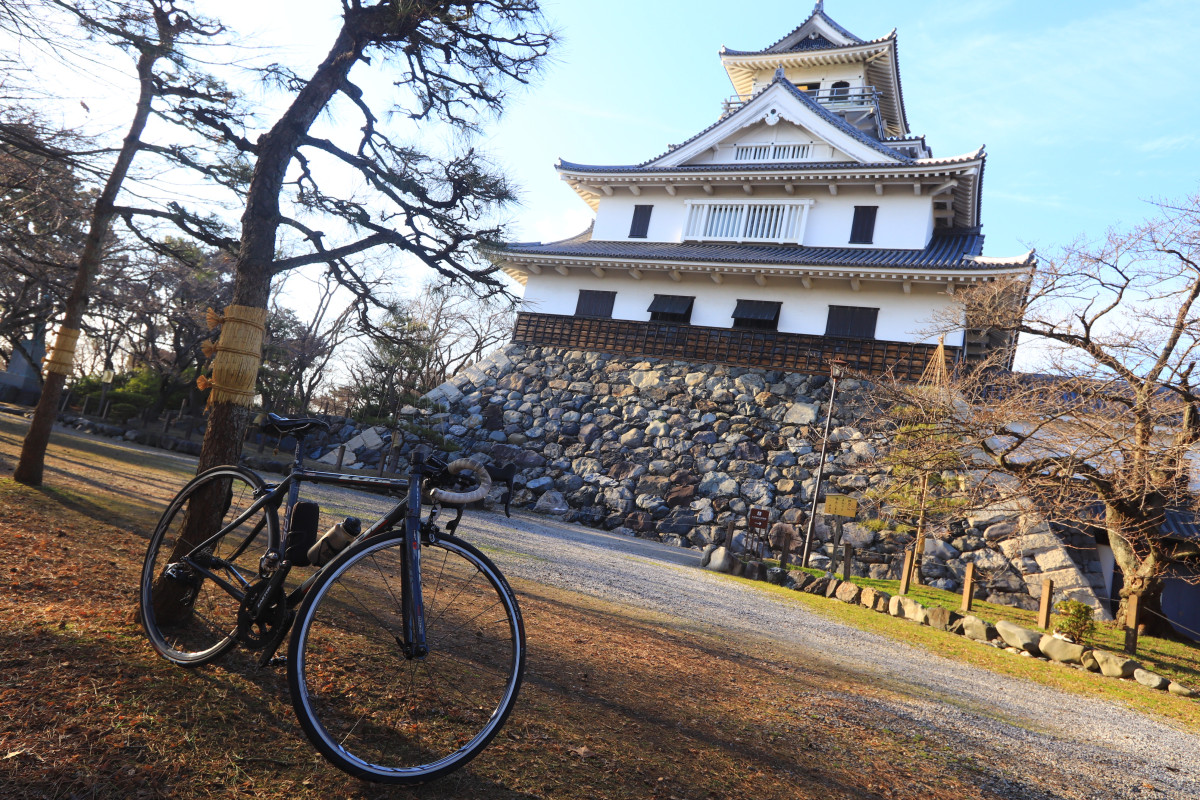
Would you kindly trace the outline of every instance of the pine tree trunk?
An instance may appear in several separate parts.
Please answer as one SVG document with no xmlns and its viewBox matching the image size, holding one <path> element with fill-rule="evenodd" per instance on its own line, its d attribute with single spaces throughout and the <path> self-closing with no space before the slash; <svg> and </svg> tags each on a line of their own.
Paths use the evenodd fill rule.
<svg viewBox="0 0 1200 800">
<path fill-rule="evenodd" d="M 70 293 L 66 301 L 61 325 L 63 329 L 79 330 L 90 298 L 93 283 L 102 259 L 103 241 L 109 230 L 117 195 L 141 144 L 141 137 L 150 114 L 154 94 L 153 71 L 156 61 L 170 50 L 170 39 L 165 37 L 164 47 L 158 48 L 144 48 L 138 60 L 137 71 L 141 88 L 134 117 L 112 170 L 94 207 L 87 236 Z M 66 375 L 51 371 L 44 384 L 29 430 L 23 443 L 20 459 L 13 476 L 15 481 L 32 486 L 40 486 L 43 480 L 45 455 L 53 425 L 56 418 Z"/>
<path fill-rule="evenodd" d="M 267 308 L 280 216 L 279 199 L 287 169 L 312 124 L 343 84 L 368 42 L 370 14 L 346 14 L 343 26 L 328 54 L 279 120 L 258 142 L 258 155 L 246 196 L 247 205 L 242 217 L 242 231 L 235 271 L 235 279 L 231 304 L 257 308 Z M 198 467 L 199 472 L 223 464 L 236 464 L 251 415 L 249 409 L 231 402 L 216 402 L 209 405 L 209 417 Z"/>
</svg>

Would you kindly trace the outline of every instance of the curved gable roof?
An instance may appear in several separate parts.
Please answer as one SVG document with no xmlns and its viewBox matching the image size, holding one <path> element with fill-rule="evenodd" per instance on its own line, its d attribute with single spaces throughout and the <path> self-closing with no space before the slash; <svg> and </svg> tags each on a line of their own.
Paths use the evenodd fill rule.
<svg viewBox="0 0 1200 800">
<path fill-rule="evenodd" d="M 869 136 L 837 115 L 829 111 L 785 78 L 782 68 L 777 70 L 773 82 L 750 101 L 682 143 L 651 159 L 638 165 L 640 167 L 651 167 L 664 166 L 663 162 L 703 137 L 722 127 L 728 127 L 735 130 L 743 126 L 747 117 L 752 117 L 759 113 L 760 100 L 777 87 L 781 87 L 788 96 L 797 100 L 809 111 L 830 126 L 882 155 L 901 163 L 911 163 L 913 159 L 878 140 Z M 813 132 L 820 136 L 820 130 Z"/>
<path fill-rule="evenodd" d="M 827 47 L 841 46 L 852 43 L 857 44 L 864 41 L 836 22 L 823 11 L 823 0 L 818 0 L 810 16 L 796 28 L 774 43 L 761 51 L 731 51 L 735 52 L 779 53 L 807 49 L 819 49 L 819 46 L 805 44 L 813 33 L 825 40 Z M 846 38 L 845 42 L 832 42 L 822 34 L 832 32 Z"/>
</svg>

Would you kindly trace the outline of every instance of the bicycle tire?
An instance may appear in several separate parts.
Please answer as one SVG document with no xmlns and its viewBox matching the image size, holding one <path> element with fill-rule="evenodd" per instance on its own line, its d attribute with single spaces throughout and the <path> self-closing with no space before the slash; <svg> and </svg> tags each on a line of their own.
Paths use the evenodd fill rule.
<svg viewBox="0 0 1200 800">
<path fill-rule="evenodd" d="M 212 662 L 236 644 L 237 614 L 241 599 L 222 586 L 178 561 L 183 538 L 195 547 L 244 514 L 266 484 L 255 473 L 240 467 L 224 466 L 208 470 L 190 481 L 169 504 L 150 541 L 141 577 L 139 603 L 141 619 L 150 643 L 161 656 L 180 666 L 193 667 Z M 211 564 L 213 572 L 239 588 L 258 579 L 259 560 L 266 547 L 255 549 L 253 540 L 267 531 L 277 539 L 278 523 L 275 509 L 264 506 L 212 544 L 211 554 L 220 560 Z M 174 565 L 169 575 L 167 565 Z"/>
<path fill-rule="evenodd" d="M 288 677 L 293 706 L 308 740 L 336 767 L 356 777 L 379 783 L 420 784 L 454 771 L 475 757 L 501 728 L 513 708 L 521 683 L 525 657 L 525 634 L 517 600 L 498 569 L 477 548 L 448 535 L 422 548 L 422 585 L 429 652 L 423 659 L 406 660 L 399 645 L 404 625 L 400 608 L 402 535 L 360 543 L 326 568 L 304 601 L 292 631 L 288 661 Z"/>
</svg>

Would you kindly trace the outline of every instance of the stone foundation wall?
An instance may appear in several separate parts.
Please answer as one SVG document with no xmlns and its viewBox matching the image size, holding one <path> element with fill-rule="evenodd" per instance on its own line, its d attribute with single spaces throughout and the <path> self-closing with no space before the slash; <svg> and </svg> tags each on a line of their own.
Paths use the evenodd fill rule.
<svg viewBox="0 0 1200 800">
<path fill-rule="evenodd" d="M 635 360 L 609 354 L 513 344 L 463 372 L 427 396 L 449 409 L 431 419 L 454 445 L 494 463 L 516 463 L 520 469 L 513 504 L 587 525 L 696 548 L 723 541 L 726 523 L 732 521 L 744 541 L 747 509 L 756 506 L 770 509 L 774 545 L 789 535 L 798 547 L 813 491 L 829 384 L 825 376 L 679 361 Z M 967 562 L 975 562 L 981 596 L 989 601 L 1035 608 L 1043 576 L 1055 579 L 1056 596 L 1076 598 L 1100 608 L 1090 584 L 1047 525 L 1031 509 L 989 508 L 968 517 L 970 528 L 955 538 L 934 530 L 921 565 L 925 581 L 941 589 L 960 590 Z M 857 496 L 889 477 L 872 460 L 882 442 L 871 438 L 864 423 L 870 404 L 870 387 L 849 379 L 840 382 L 822 491 Z M 912 534 L 879 522 L 847 522 L 843 539 L 857 548 L 856 572 L 872 577 L 898 577 L 905 548 L 912 545 Z M 816 566 L 823 566 L 833 550 L 830 531 L 819 515 Z"/>
</svg>

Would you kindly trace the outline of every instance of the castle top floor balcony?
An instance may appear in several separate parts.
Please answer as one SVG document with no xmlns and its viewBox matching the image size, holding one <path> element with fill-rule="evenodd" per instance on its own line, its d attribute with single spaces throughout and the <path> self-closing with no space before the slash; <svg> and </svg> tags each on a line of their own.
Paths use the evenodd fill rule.
<svg viewBox="0 0 1200 800">
<path fill-rule="evenodd" d="M 880 109 L 880 94 L 874 86 L 841 86 L 836 84 L 830 87 L 815 89 L 806 89 L 800 86 L 808 96 L 830 111 L 839 114 L 861 130 L 878 138 L 882 136 Z M 739 108 L 754 97 L 755 92 L 745 97 L 736 95 L 723 101 L 722 116 L 726 116 Z"/>
</svg>

